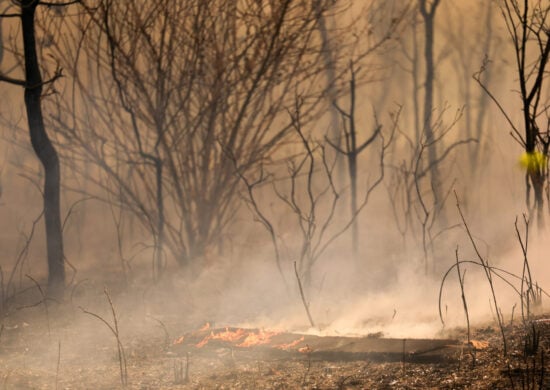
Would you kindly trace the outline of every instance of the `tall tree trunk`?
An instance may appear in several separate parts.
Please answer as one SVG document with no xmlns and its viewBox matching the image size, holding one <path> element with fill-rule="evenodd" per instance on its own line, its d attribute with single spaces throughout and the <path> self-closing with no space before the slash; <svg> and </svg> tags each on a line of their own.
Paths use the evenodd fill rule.
<svg viewBox="0 0 550 390">
<path fill-rule="evenodd" d="M 419 0 L 420 11 L 425 23 L 425 64 L 426 68 L 423 123 L 426 139 L 431 178 L 431 183 L 434 199 L 434 205 L 436 209 L 440 208 L 442 201 L 440 172 L 437 163 L 437 151 L 432 122 L 433 100 L 433 85 L 435 77 L 435 68 L 433 55 L 434 39 L 434 29 L 435 13 L 440 0 L 434 0 L 428 8 L 428 0 Z"/>
<path fill-rule="evenodd" d="M 488 113 L 488 108 L 489 98 L 485 92 L 481 89 L 477 109 L 477 114 L 475 126 L 475 132 L 473 136 L 480 142 L 470 144 L 470 160 L 472 163 L 472 171 L 474 175 L 479 174 L 480 170 L 480 164 L 483 128 L 482 128 Z M 483 42 L 483 53 L 488 59 L 491 54 L 493 41 L 493 16 L 492 1 L 488 1 L 487 6 L 485 24 L 485 34 Z M 491 84 L 492 69 L 490 64 L 487 64 L 486 71 L 481 75 L 483 84 L 487 86 Z"/>
<path fill-rule="evenodd" d="M 41 106 L 42 87 L 43 83 L 40 71 L 36 47 L 34 18 L 38 2 L 34 0 L 26 0 L 21 2 L 21 14 L 25 64 L 25 91 L 24 95 L 31 142 L 33 148 L 44 168 L 45 177 L 43 198 L 44 202 L 44 212 L 47 246 L 48 278 L 48 296 L 54 298 L 61 298 L 63 294 L 65 281 L 65 275 L 62 234 L 60 212 L 60 172 L 59 159 L 55 149 L 45 130 Z"/>
<path fill-rule="evenodd" d="M 412 41 L 413 45 L 412 58 L 412 69 L 411 73 L 413 84 L 413 89 L 412 93 L 413 101 L 414 125 L 415 135 L 415 141 L 419 143 L 422 138 L 421 134 L 422 132 L 420 123 L 420 119 L 419 88 L 419 49 L 417 33 L 417 26 L 418 24 L 416 12 L 413 17 L 412 26 Z"/>
<path fill-rule="evenodd" d="M 163 163 L 157 152 L 157 155 L 154 161 L 155 165 L 156 183 L 156 199 L 158 216 L 157 227 L 157 241 L 155 247 L 155 254 L 153 264 L 153 276 L 155 281 L 158 281 L 162 275 L 164 268 L 164 238 L 165 218 L 163 192 Z"/>
<path fill-rule="evenodd" d="M 339 121 L 339 116 L 338 112 L 332 105 L 337 99 L 338 95 L 336 85 L 337 79 L 335 57 L 329 34 L 329 30 L 327 26 L 327 18 L 323 10 L 323 6 L 321 0 L 315 0 L 314 4 L 317 14 L 317 23 L 322 43 L 321 47 L 323 60 L 325 64 L 326 72 L 326 82 L 327 96 L 331 107 L 328 113 L 330 117 L 329 137 L 334 140 L 335 144 L 340 147 L 342 143 L 340 138 Z M 336 170 L 338 183 L 341 187 L 345 182 L 345 164 L 343 159 L 336 152 L 335 156 L 336 160 Z"/>
<path fill-rule="evenodd" d="M 544 194 L 545 174 L 542 169 L 538 169 L 529 173 L 530 179 L 533 186 L 536 211 L 537 225 L 539 232 L 543 230 L 545 225 L 543 212 L 544 208 Z"/>
<path fill-rule="evenodd" d="M 352 253 L 356 262 L 358 261 L 359 236 L 358 217 L 357 192 L 357 154 L 349 155 L 348 161 L 349 167 L 349 172 L 351 188 L 351 192 L 350 217 L 354 219 L 351 227 L 352 237 Z"/>
<path fill-rule="evenodd" d="M 351 189 L 350 204 L 350 212 L 352 236 L 352 255 L 357 263 L 359 259 L 358 254 L 359 238 L 358 215 L 360 211 L 357 202 L 357 181 L 358 177 L 357 162 L 359 154 L 369 145 L 374 141 L 380 132 L 381 127 L 379 124 L 371 136 L 359 146 L 357 143 L 357 137 L 356 118 L 355 114 L 356 108 L 356 88 L 355 71 L 352 63 L 350 63 L 350 72 L 351 76 L 350 83 L 350 105 L 349 112 L 345 112 L 335 101 L 334 107 L 340 114 L 344 122 L 344 134 L 345 136 L 344 149 L 327 139 L 329 144 L 333 147 L 338 154 L 342 154 L 347 158 L 348 166 L 348 171 Z M 350 129 L 347 131 L 346 121 Z"/>
</svg>

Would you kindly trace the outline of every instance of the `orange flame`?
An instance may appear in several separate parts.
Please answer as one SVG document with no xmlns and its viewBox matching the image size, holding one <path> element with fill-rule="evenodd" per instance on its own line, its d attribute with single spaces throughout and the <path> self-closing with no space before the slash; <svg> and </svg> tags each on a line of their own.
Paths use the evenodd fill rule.
<svg viewBox="0 0 550 390">
<path fill-rule="evenodd" d="M 235 342 L 243 338 L 246 334 L 244 329 L 240 328 L 234 331 L 230 331 L 227 327 L 224 332 L 217 333 L 219 334 L 212 335 L 212 339 L 216 339 L 224 341 L 233 342 Z"/>
<path fill-rule="evenodd" d="M 211 340 L 219 340 L 232 343 L 235 343 L 242 340 L 244 340 L 235 346 L 237 347 L 249 347 L 259 345 L 269 344 L 272 337 L 281 333 L 278 331 L 267 331 L 263 330 L 255 331 L 249 331 L 240 327 L 234 330 L 227 328 L 225 330 L 217 333 L 212 332 L 203 338 L 199 343 L 195 344 L 195 348 L 202 348 Z M 301 341 L 303 341 L 303 336 L 302 338 L 291 343 L 287 344 L 283 344 L 276 347 L 283 349 L 290 348 L 296 345 Z"/>
<path fill-rule="evenodd" d="M 196 344 L 196 348 L 201 348 L 205 345 L 211 340 L 218 340 L 230 342 L 235 342 L 245 337 L 246 333 L 244 329 L 239 329 L 232 331 L 227 328 L 222 332 L 216 333 L 212 332 L 207 336 L 203 338 L 200 342 Z"/>
<path fill-rule="evenodd" d="M 179 339 L 174 340 L 173 345 L 175 345 L 182 344 L 185 338 L 186 337 L 182 336 L 178 338 Z"/>
<path fill-rule="evenodd" d="M 209 328 L 210 330 L 210 324 L 211 323 L 207 322 L 199 329 L 199 332 L 208 330 Z"/>
<path fill-rule="evenodd" d="M 206 337 L 194 346 L 197 348 L 201 348 L 208 343 L 210 339 L 211 339 L 213 334 L 212 333 Z"/>
<path fill-rule="evenodd" d="M 245 340 L 241 343 L 236 345 L 238 347 L 248 347 L 252 346 L 268 344 L 272 337 L 280 333 L 276 331 L 267 331 L 261 330 L 257 333 L 251 332 L 247 334 Z"/>
<path fill-rule="evenodd" d="M 308 354 L 312 352 L 313 350 L 309 347 L 310 346 L 306 344 L 306 346 L 298 349 L 298 352 L 305 354 Z"/>
<path fill-rule="evenodd" d="M 296 346 L 301 342 L 304 341 L 304 336 L 302 336 L 302 337 L 292 342 L 284 344 L 282 344 L 274 346 L 276 348 L 284 350 L 288 350 Z"/>
</svg>

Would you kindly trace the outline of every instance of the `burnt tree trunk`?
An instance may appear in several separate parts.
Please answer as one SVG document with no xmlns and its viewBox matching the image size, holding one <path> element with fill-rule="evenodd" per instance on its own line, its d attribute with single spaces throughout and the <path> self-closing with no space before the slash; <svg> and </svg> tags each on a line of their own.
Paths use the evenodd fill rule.
<svg viewBox="0 0 550 390">
<path fill-rule="evenodd" d="M 60 212 L 60 167 L 58 155 L 45 129 L 41 107 L 41 100 L 43 83 L 39 66 L 36 46 L 34 17 L 38 2 L 33 0 L 26 0 L 21 2 L 21 15 L 25 65 L 25 91 L 24 95 L 30 136 L 32 147 L 43 166 L 45 176 L 43 197 L 47 247 L 48 277 L 48 296 L 59 299 L 63 294 L 65 279 L 65 275 L 62 234 Z"/>
<path fill-rule="evenodd" d="M 427 0 L 419 0 L 420 12 L 424 20 L 425 26 L 425 43 L 424 52 L 426 69 L 425 80 L 425 86 L 423 122 L 429 162 L 431 179 L 431 183 L 434 199 L 434 204 L 436 209 L 442 207 L 443 197 L 441 193 L 441 181 L 439 169 L 437 165 L 437 152 L 432 121 L 433 101 L 433 85 L 435 77 L 435 67 L 433 55 L 434 41 L 434 25 L 436 9 L 439 4 L 440 0 L 434 0 L 429 6 Z"/>
<path fill-rule="evenodd" d="M 350 72 L 351 76 L 350 83 L 350 105 L 349 112 L 344 111 L 334 100 L 333 105 L 342 117 L 345 141 L 342 149 L 338 144 L 332 142 L 327 138 L 328 143 L 336 150 L 337 154 L 343 154 L 347 159 L 348 165 L 348 169 L 351 191 L 350 202 L 351 212 L 350 217 L 352 221 L 351 227 L 352 231 L 352 251 L 355 261 L 358 261 L 359 231 L 357 217 L 360 211 L 358 206 L 357 195 L 357 183 L 358 175 L 357 162 L 359 154 L 369 145 L 375 140 L 381 130 L 381 126 L 377 124 L 377 126 L 372 135 L 360 145 L 357 144 L 356 111 L 356 86 L 355 71 L 352 63 L 350 63 Z"/>
<path fill-rule="evenodd" d="M 503 0 L 499 6 L 514 48 L 520 96 L 522 105 L 523 121 L 523 134 L 515 124 L 499 102 L 480 79 L 480 74 L 486 70 L 486 62 L 474 78 L 488 96 L 494 101 L 512 129 L 511 134 L 514 139 L 523 146 L 522 164 L 526 170 L 525 178 L 526 194 L 526 204 L 530 214 L 535 213 L 540 231 L 544 228 L 544 198 L 545 192 L 548 188 L 547 180 L 548 176 L 548 161 L 550 146 L 550 107 L 546 102 L 547 85 L 544 83 L 548 76 L 546 68 L 550 60 L 550 5 L 546 2 L 537 2 L 509 0 Z M 533 190 L 534 205 L 531 205 L 531 190 Z"/>
<path fill-rule="evenodd" d="M 513 36 L 516 53 L 516 58 L 519 74 L 520 93 L 523 105 L 523 119 L 525 130 L 524 150 L 533 159 L 528 163 L 526 177 L 526 199 L 528 208 L 530 209 L 530 181 L 534 194 L 534 203 L 539 230 L 544 228 L 544 216 L 543 211 L 546 174 L 545 164 L 538 160 L 537 153 L 542 153 L 547 160 L 550 141 L 548 130 L 550 121 L 541 124 L 543 129 L 546 127 L 546 131 L 539 128 L 538 118 L 548 118 L 549 110 L 548 106 L 539 103 L 545 99 L 540 97 L 544 90 L 544 81 L 547 76 L 545 70 L 550 58 L 550 35 L 549 24 L 547 20 L 550 10 L 550 6 L 535 5 L 531 11 L 529 0 L 524 0 L 521 14 L 518 7 L 514 8 L 518 19 L 516 35 Z M 530 57 L 529 42 L 536 42 L 538 50 L 534 68 L 530 63 L 534 63 Z M 509 3 L 504 3 L 508 10 L 512 7 Z M 508 11 L 509 19 L 513 20 L 512 13 Z"/>
</svg>

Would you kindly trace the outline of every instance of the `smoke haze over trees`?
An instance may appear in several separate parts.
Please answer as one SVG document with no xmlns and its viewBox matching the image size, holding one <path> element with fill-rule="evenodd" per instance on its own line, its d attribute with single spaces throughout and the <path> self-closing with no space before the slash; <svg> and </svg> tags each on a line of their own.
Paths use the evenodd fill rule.
<svg viewBox="0 0 550 390">
<path fill-rule="evenodd" d="M 515 216 L 527 213 L 543 233 L 548 212 L 549 90 L 548 74 L 550 7 L 539 1 L 445 1 L 250 0 L 176 1 L 85 0 L 72 2 L 3 1 L 0 74 L 3 81 L 25 80 L 14 86 L 2 83 L 1 109 L 0 204 L 3 298 L 15 293 L 27 273 L 37 280 L 47 279 L 52 243 L 58 246 L 55 265 L 65 258 L 66 284 L 73 287 L 89 272 L 107 271 L 125 286 L 185 285 L 208 275 L 240 281 L 239 272 L 262 265 L 272 277 L 269 282 L 281 287 L 296 299 L 299 283 L 305 307 L 327 288 L 376 290 L 392 284 L 403 267 L 437 279 L 454 261 L 454 247 L 464 239 L 452 191 L 459 193 L 464 212 L 497 252 L 511 249 L 503 235 L 512 229 Z M 60 219 L 54 228 L 63 233 L 63 247 L 40 218 L 43 207 L 46 224 L 52 223 L 47 202 L 50 175 L 31 152 L 32 113 L 23 106 L 31 100 L 42 111 L 44 127 L 60 157 Z M 37 62 L 42 79 L 29 79 L 21 15 L 35 8 Z"/>
</svg>

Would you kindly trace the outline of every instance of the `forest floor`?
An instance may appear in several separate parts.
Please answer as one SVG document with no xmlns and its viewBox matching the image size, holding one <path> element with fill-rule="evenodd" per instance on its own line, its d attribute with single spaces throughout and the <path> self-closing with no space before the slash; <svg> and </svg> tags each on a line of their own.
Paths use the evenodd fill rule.
<svg viewBox="0 0 550 390">
<path fill-rule="evenodd" d="M 119 338 L 125 354 L 126 370 L 122 370 L 115 334 L 116 330 L 109 306 L 101 310 L 83 310 L 82 306 L 48 304 L 21 306 L 3 319 L 0 337 L 0 389 L 109 389 L 122 388 L 122 380 L 129 389 L 437 389 L 527 389 L 550 388 L 550 322 L 543 316 L 525 326 L 518 319 L 505 325 L 507 352 L 505 357 L 500 329 L 493 324 L 472 327 L 471 338 L 477 348 L 459 348 L 451 359 L 428 363 L 392 362 L 377 362 L 366 360 L 345 361 L 317 359 L 307 354 L 295 354 L 288 358 L 259 356 L 253 353 L 239 353 L 223 348 L 213 349 L 211 354 L 181 354 L 174 346 L 179 335 L 194 330 L 192 324 L 181 322 L 177 316 L 163 317 L 145 313 L 118 313 Z M 443 336 L 464 342 L 467 338 L 466 329 L 453 329 Z"/>
</svg>

